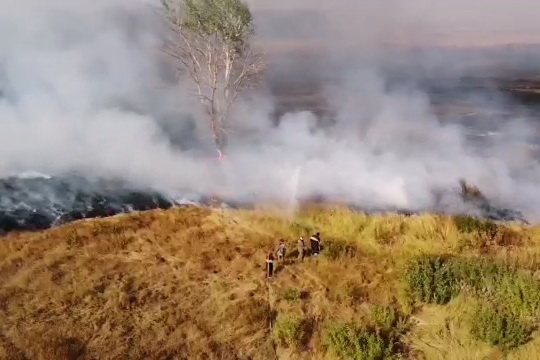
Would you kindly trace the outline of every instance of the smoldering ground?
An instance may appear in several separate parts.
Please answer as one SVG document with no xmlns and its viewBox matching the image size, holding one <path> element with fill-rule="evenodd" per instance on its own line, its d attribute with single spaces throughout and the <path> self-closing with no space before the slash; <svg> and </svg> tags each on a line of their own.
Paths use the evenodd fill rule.
<svg viewBox="0 0 540 360">
<path fill-rule="evenodd" d="M 536 184 L 540 176 L 530 137 L 536 130 L 536 123 L 528 115 L 500 118 L 496 115 L 489 117 L 489 130 L 498 135 L 479 146 L 467 136 L 472 125 L 459 121 L 444 121 L 433 111 L 433 97 L 418 80 L 444 69 L 445 81 L 461 78 L 468 66 L 450 66 L 464 57 L 410 55 L 398 52 L 406 66 L 387 57 L 388 51 L 383 45 L 391 34 L 403 34 L 400 29 L 419 29 L 414 10 L 401 15 L 396 1 L 374 7 L 365 2 L 336 1 L 323 17 L 331 25 L 316 38 L 322 49 L 312 59 L 310 71 L 298 72 L 298 68 L 306 68 L 306 59 L 282 63 L 276 49 L 268 46 L 270 65 L 265 86 L 239 103 L 231 118 L 234 126 L 227 161 L 221 164 L 211 159 L 214 155 L 205 118 L 200 115 L 186 79 L 175 80 L 175 73 L 160 50 L 163 29 L 157 20 L 156 1 L 95 1 L 81 6 L 60 0 L 4 1 L 0 6 L 0 27 L 7 36 L 0 38 L 0 174 L 5 175 L 31 170 L 59 176 L 73 171 L 88 177 L 118 178 L 140 187 L 149 187 L 182 196 L 187 193 L 218 194 L 235 201 L 288 201 L 319 195 L 369 208 L 405 208 L 416 210 L 468 211 L 456 193 L 459 177 L 478 185 L 496 204 L 521 210 L 532 220 L 540 218 L 537 206 L 540 196 Z M 275 126 L 270 117 L 276 105 L 268 90 L 284 77 L 290 85 L 310 83 L 313 78 L 334 114 L 325 123 L 308 111 L 285 113 Z M 423 41 L 430 29 L 452 29 L 451 25 L 423 11 L 420 35 L 409 35 Z M 502 96 L 487 101 L 475 91 L 469 95 L 492 112 L 509 106 Z M 275 26 L 261 26 L 258 38 L 272 37 Z M 256 23 L 261 23 L 263 15 L 255 15 Z M 395 76 L 405 70 L 405 80 Z M 296 41 L 285 33 L 284 41 Z"/>
</svg>

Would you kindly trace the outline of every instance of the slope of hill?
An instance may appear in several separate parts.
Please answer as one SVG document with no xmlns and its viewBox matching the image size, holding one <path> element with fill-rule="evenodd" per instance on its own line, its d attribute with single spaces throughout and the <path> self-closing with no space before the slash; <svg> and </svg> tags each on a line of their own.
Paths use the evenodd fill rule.
<svg viewBox="0 0 540 360">
<path fill-rule="evenodd" d="M 304 207 L 294 218 L 285 218 L 270 210 L 229 211 L 194 208 L 173 209 L 130 214 L 99 220 L 82 221 L 38 233 L 10 234 L 0 241 L 0 359 L 381 359 L 398 358 L 431 359 L 536 359 L 540 354 L 540 340 L 535 329 L 540 311 L 540 287 L 536 278 L 540 263 L 540 232 L 538 228 L 495 224 L 465 217 L 421 216 L 368 216 L 339 208 Z M 297 261 L 295 241 L 299 235 L 307 236 L 320 230 L 324 247 L 322 256 Z M 274 279 L 265 281 L 265 257 L 281 237 L 289 241 L 289 253 L 284 263 L 279 263 Z"/>
</svg>

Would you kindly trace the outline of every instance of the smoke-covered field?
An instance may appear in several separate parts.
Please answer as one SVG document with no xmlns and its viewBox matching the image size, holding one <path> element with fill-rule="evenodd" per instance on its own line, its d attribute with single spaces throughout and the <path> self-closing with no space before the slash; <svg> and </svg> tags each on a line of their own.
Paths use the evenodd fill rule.
<svg viewBox="0 0 540 360">
<path fill-rule="evenodd" d="M 516 211 L 532 222 L 540 221 L 540 199 L 538 158 L 540 99 L 540 47 L 526 44 L 540 35 L 533 4 L 524 0 L 490 3 L 494 16 L 456 0 L 445 9 L 415 0 L 406 13 L 398 11 L 406 2 L 397 0 L 381 6 L 367 5 L 372 2 L 339 0 L 310 17 L 299 10 L 279 9 L 270 14 L 260 9 L 262 2 L 252 1 L 258 31 L 256 40 L 267 52 L 268 69 L 264 86 L 241 99 L 232 115 L 233 126 L 227 160 L 216 162 L 208 127 L 192 96 L 188 80 L 178 75 L 160 50 L 163 29 L 153 0 L 98 0 L 82 5 L 59 0 L 10 0 L 0 3 L 0 29 L 4 35 L 0 43 L 0 231 L 44 228 L 76 219 L 172 205 L 219 195 L 227 202 L 245 204 L 272 201 L 290 206 L 313 199 L 346 203 L 364 210 L 395 210 L 470 213 L 506 219 L 521 217 L 510 211 L 497 212 L 494 208 L 464 202 L 460 195 L 459 178 L 478 186 L 494 207 Z M 20 173 L 36 172 L 48 175 L 21 178 Z M 470 12 L 483 15 L 481 23 L 471 18 Z M 520 46 L 502 46 L 509 41 Z"/>
</svg>

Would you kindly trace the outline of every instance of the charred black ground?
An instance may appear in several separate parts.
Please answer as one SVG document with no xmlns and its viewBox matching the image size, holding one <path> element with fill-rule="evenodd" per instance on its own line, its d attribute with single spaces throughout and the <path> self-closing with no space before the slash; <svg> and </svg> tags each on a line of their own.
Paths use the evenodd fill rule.
<svg viewBox="0 0 540 360">
<path fill-rule="evenodd" d="M 0 234 L 18 230 L 41 230 L 73 221 L 86 218 L 104 217 L 127 212 L 148 210 L 158 208 L 169 208 L 175 203 L 162 194 L 146 189 L 138 189 L 116 181 L 95 180 L 91 181 L 80 176 L 66 176 L 64 177 L 36 177 L 28 178 L 12 177 L 0 180 Z"/>
<path fill-rule="evenodd" d="M 117 214 L 156 209 L 163 209 L 190 204 L 202 206 L 250 207 L 254 204 L 236 204 L 223 199 L 200 197 L 197 203 L 189 203 L 185 198 L 178 200 L 153 190 L 133 187 L 121 182 L 101 179 L 91 181 L 79 176 L 67 176 L 65 177 L 45 177 L 23 178 L 14 177 L 0 180 L 0 235 L 15 231 L 32 231 L 46 229 L 77 220 L 112 216 Z M 460 197 L 474 209 L 477 215 L 495 221 L 514 221 L 527 222 L 522 214 L 516 210 L 501 208 L 493 205 L 484 197 L 479 189 L 462 182 Z M 352 209 L 362 212 L 371 213 L 394 212 L 406 215 L 412 215 L 416 213 L 407 209 L 390 208 L 386 209 L 367 209 L 357 205 L 344 203 Z M 317 198 L 300 199 L 300 203 L 323 203 L 327 200 L 322 196 Z M 434 208 L 431 212 L 437 212 Z"/>
</svg>

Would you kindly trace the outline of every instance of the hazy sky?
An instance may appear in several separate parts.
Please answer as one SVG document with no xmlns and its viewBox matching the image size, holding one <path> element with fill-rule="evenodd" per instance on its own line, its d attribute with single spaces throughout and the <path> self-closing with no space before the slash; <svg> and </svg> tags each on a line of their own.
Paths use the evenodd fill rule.
<svg viewBox="0 0 540 360">
<path fill-rule="evenodd" d="M 380 41 L 397 42 L 416 45 L 430 43 L 449 45 L 483 45 L 513 43 L 540 43 L 540 22 L 537 17 L 540 12 L 540 2 L 532 0 L 383 0 L 376 1 L 360 0 L 336 0 L 332 1 L 310 0 L 278 0 L 274 1 L 258 0 L 247 0 L 254 9 L 318 9 L 326 14 L 328 20 L 347 41 L 354 42 L 355 38 L 368 38 Z"/>
</svg>

